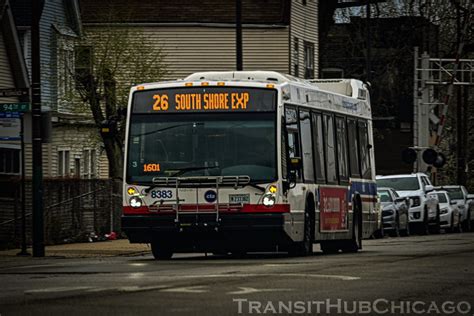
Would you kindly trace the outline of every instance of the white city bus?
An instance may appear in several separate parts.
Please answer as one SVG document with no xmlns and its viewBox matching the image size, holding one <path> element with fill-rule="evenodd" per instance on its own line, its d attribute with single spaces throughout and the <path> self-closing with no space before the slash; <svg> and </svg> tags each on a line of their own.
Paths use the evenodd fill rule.
<svg viewBox="0 0 474 316">
<path fill-rule="evenodd" d="M 274 250 L 306 255 L 312 252 L 313 243 L 320 243 L 323 252 L 357 252 L 361 247 L 361 240 L 370 236 L 381 226 L 376 194 L 371 111 L 368 91 L 362 82 L 350 79 L 330 80 L 303 80 L 273 72 L 210 72 L 193 74 L 183 80 L 139 85 L 131 89 L 127 120 L 122 227 L 131 243 L 150 243 L 156 259 L 168 259 L 176 252 L 244 253 L 254 251 Z"/>
</svg>

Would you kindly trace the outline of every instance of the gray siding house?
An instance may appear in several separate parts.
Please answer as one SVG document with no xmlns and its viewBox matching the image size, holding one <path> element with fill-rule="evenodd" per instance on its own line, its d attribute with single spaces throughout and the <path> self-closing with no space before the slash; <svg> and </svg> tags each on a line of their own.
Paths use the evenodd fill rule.
<svg viewBox="0 0 474 316">
<path fill-rule="evenodd" d="M 8 0 L 0 0 L 0 89 L 14 89 L 29 88 L 29 82 L 26 68 L 19 40 L 15 26 L 10 4 Z M 21 170 L 20 157 L 20 152 L 21 148 L 19 140 L 20 126 L 20 119 L 18 115 L 9 113 L 4 113 L 0 112 L 0 178 L 8 179 L 12 177 L 17 177 Z M 24 102 L 28 101 L 28 96 L 18 97 L 0 97 L 0 103 L 11 103 Z"/>
<path fill-rule="evenodd" d="M 67 177 L 82 178 L 93 178 L 101 176 L 107 176 L 107 163 L 104 168 L 99 168 L 101 159 L 106 160 L 100 153 L 100 141 L 97 130 L 90 119 L 91 114 L 87 107 L 82 106 L 74 101 L 74 49 L 82 34 L 82 24 L 77 0 L 45 0 L 40 21 L 41 71 L 41 96 L 43 111 L 51 111 L 52 130 L 50 143 L 43 144 L 43 171 L 45 178 Z M 12 4 L 12 10 L 28 72 L 31 77 L 31 30 L 31 0 L 15 0 Z M 26 157 L 26 171 L 27 177 L 31 175 L 31 146 L 28 145 L 25 151 Z"/>
<path fill-rule="evenodd" d="M 168 71 L 164 79 L 182 78 L 194 72 L 235 70 L 236 66 L 235 43 L 235 1 L 201 0 L 203 1 L 183 0 L 168 1 L 164 0 L 153 0 L 145 2 L 136 0 L 97 1 L 93 0 L 80 0 L 81 14 L 86 38 L 100 38 L 104 31 L 111 30 L 110 26 L 129 29 L 141 34 L 144 40 L 155 45 L 156 49 L 161 51 L 165 57 L 163 61 Z M 243 46 L 243 70 L 271 70 L 294 75 L 303 78 L 318 78 L 318 10 L 319 2 L 315 0 L 242 0 Z"/>
</svg>

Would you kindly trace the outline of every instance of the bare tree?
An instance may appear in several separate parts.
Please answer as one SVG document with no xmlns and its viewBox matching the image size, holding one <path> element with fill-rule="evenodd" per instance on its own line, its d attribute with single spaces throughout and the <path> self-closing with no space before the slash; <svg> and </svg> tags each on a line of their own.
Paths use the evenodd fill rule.
<svg viewBox="0 0 474 316">
<path fill-rule="evenodd" d="M 163 61 L 164 56 L 160 48 L 154 43 L 147 40 L 143 31 L 138 28 L 131 28 L 110 24 L 104 26 L 88 28 L 76 54 L 76 67 L 82 63 L 91 66 L 82 68 L 78 67 L 74 76 L 76 83 L 76 89 L 83 102 L 87 103 L 91 111 L 95 124 L 99 128 L 105 125 L 109 128 L 110 133 L 101 133 L 102 138 L 109 163 L 109 176 L 113 178 L 121 178 L 123 167 L 124 124 L 125 112 L 130 87 L 135 84 L 161 80 L 166 73 L 166 68 Z"/>
</svg>

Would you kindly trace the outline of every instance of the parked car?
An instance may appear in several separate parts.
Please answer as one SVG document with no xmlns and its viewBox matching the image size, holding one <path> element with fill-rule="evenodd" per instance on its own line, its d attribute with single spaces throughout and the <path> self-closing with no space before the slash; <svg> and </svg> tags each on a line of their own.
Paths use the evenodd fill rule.
<svg viewBox="0 0 474 316">
<path fill-rule="evenodd" d="M 474 194 L 468 194 L 468 208 L 471 221 L 470 222 L 470 231 L 474 231 Z"/>
<path fill-rule="evenodd" d="M 474 196 L 474 195 L 469 195 L 465 187 L 460 185 L 448 185 L 434 188 L 437 190 L 443 190 L 447 192 L 451 200 L 457 202 L 457 207 L 459 210 L 461 223 L 463 230 L 467 231 L 471 231 L 474 218 L 474 207 L 470 207 L 470 201 Z"/>
<path fill-rule="evenodd" d="M 436 196 L 428 194 L 428 192 L 433 190 L 433 187 L 427 175 L 423 173 L 415 173 L 411 174 L 407 174 L 382 176 L 376 176 L 377 186 L 393 188 L 400 197 L 409 197 L 410 201 L 409 216 L 410 229 L 412 232 L 416 230 L 423 234 L 427 234 L 430 232 L 439 233 L 440 229 L 440 210 Z"/>
<path fill-rule="evenodd" d="M 410 200 L 406 197 L 400 197 L 394 189 L 390 188 L 381 187 L 377 189 L 377 191 L 380 201 L 382 210 L 382 216 L 383 230 L 393 237 L 397 237 L 401 235 L 406 236 L 410 234 L 409 216 L 408 213 Z"/>
<path fill-rule="evenodd" d="M 444 191 L 433 191 L 432 193 L 436 194 L 439 204 L 440 210 L 441 228 L 445 229 L 449 232 L 461 232 L 461 226 L 460 213 L 458 207 L 458 203 L 454 200 L 450 198 L 448 192 Z"/>
</svg>

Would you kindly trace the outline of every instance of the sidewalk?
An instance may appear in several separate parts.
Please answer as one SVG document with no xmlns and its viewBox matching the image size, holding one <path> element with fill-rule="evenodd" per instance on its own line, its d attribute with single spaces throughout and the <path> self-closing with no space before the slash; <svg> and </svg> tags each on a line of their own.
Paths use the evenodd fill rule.
<svg viewBox="0 0 474 316">
<path fill-rule="evenodd" d="M 45 253 L 46 257 L 84 258 L 94 258 L 120 256 L 129 256 L 145 254 L 149 253 L 151 251 L 148 244 L 130 244 L 128 239 L 120 239 L 120 240 L 85 243 L 77 243 L 58 245 L 46 246 Z M 11 250 L 0 251 L 0 257 L 17 257 L 16 255 L 21 249 L 13 249 Z M 27 252 L 32 253 L 31 247 L 29 247 Z"/>
</svg>

